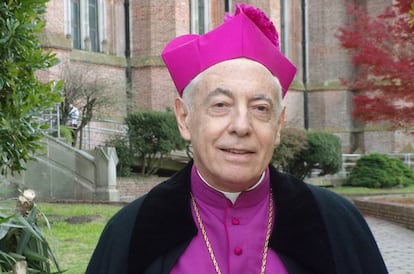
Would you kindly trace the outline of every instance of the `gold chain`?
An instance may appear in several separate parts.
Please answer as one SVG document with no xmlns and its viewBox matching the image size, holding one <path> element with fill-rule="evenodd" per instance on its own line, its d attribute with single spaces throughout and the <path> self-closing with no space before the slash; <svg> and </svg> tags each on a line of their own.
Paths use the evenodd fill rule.
<svg viewBox="0 0 414 274">
<path fill-rule="evenodd" d="M 200 228 L 207 248 L 211 259 L 217 273 L 217 274 L 221 274 L 221 272 L 212 247 L 209 240 L 200 214 L 194 197 L 192 193 L 190 193 L 193 207 Z M 269 201 L 269 208 L 268 221 L 265 241 L 262 259 L 261 271 L 260 274 L 264 274 L 265 272 L 267 258 L 268 246 L 269 241 L 271 233 L 273 218 L 273 196 L 270 190 Z"/>
</svg>

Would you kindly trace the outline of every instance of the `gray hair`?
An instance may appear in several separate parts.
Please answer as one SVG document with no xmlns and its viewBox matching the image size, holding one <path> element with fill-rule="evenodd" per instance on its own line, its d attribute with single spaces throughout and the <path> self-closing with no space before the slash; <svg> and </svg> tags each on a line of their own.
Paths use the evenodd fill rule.
<svg viewBox="0 0 414 274">
<path fill-rule="evenodd" d="M 198 84 L 200 81 L 200 80 L 202 73 L 201 73 L 191 80 L 189 84 L 185 87 L 182 94 L 182 98 L 187 107 L 189 111 L 191 111 L 193 107 L 193 97 L 194 91 L 198 85 Z"/>
</svg>

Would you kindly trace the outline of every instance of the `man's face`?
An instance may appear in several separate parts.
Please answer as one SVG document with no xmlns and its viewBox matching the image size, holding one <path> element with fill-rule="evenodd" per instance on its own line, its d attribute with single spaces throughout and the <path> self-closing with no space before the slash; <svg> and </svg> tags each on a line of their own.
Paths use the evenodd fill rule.
<svg viewBox="0 0 414 274">
<path fill-rule="evenodd" d="M 271 160 L 274 147 L 278 144 L 280 130 L 284 117 L 277 94 L 279 90 L 275 80 L 269 71 L 261 64 L 245 59 L 235 59 L 216 64 L 202 73 L 192 92 L 192 106 L 188 109 L 180 97 L 175 102 L 176 114 L 182 137 L 192 143 L 194 162 L 201 175 L 213 186 L 224 191 L 235 192 L 246 190 L 256 183 Z"/>
</svg>

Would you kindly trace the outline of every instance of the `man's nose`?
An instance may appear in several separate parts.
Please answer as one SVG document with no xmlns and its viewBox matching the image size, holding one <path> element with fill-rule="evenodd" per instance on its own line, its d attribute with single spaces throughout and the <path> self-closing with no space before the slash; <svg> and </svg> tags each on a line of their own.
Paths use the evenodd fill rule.
<svg viewBox="0 0 414 274">
<path fill-rule="evenodd" d="M 248 135 L 251 133 L 252 129 L 251 119 L 247 108 L 237 108 L 239 109 L 234 109 L 231 116 L 231 120 L 229 125 L 229 129 L 230 133 L 233 133 L 238 135 L 239 136 L 243 136 Z"/>
</svg>

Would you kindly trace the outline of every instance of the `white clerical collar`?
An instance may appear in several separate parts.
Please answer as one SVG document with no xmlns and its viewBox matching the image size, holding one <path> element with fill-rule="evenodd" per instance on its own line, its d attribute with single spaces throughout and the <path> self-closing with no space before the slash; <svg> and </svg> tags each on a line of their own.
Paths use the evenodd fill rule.
<svg viewBox="0 0 414 274">
<path fill-rule="evenodd" d="M 215 190 L 222 193 L 227 198 L 234 204 L 237 199 L 241 193 L 242 192 L 227 192 L 220 190 L 213 186 L 208 183 L 199 172 L 197 168 L 196 170 L 198 175 L 205 184 Z M 259 179 L 257 183 L 245 191 L 250 191 L 254 189 L 261 184 L 265 176 L 265 171 L 264 171 Z"/>
</svg>

